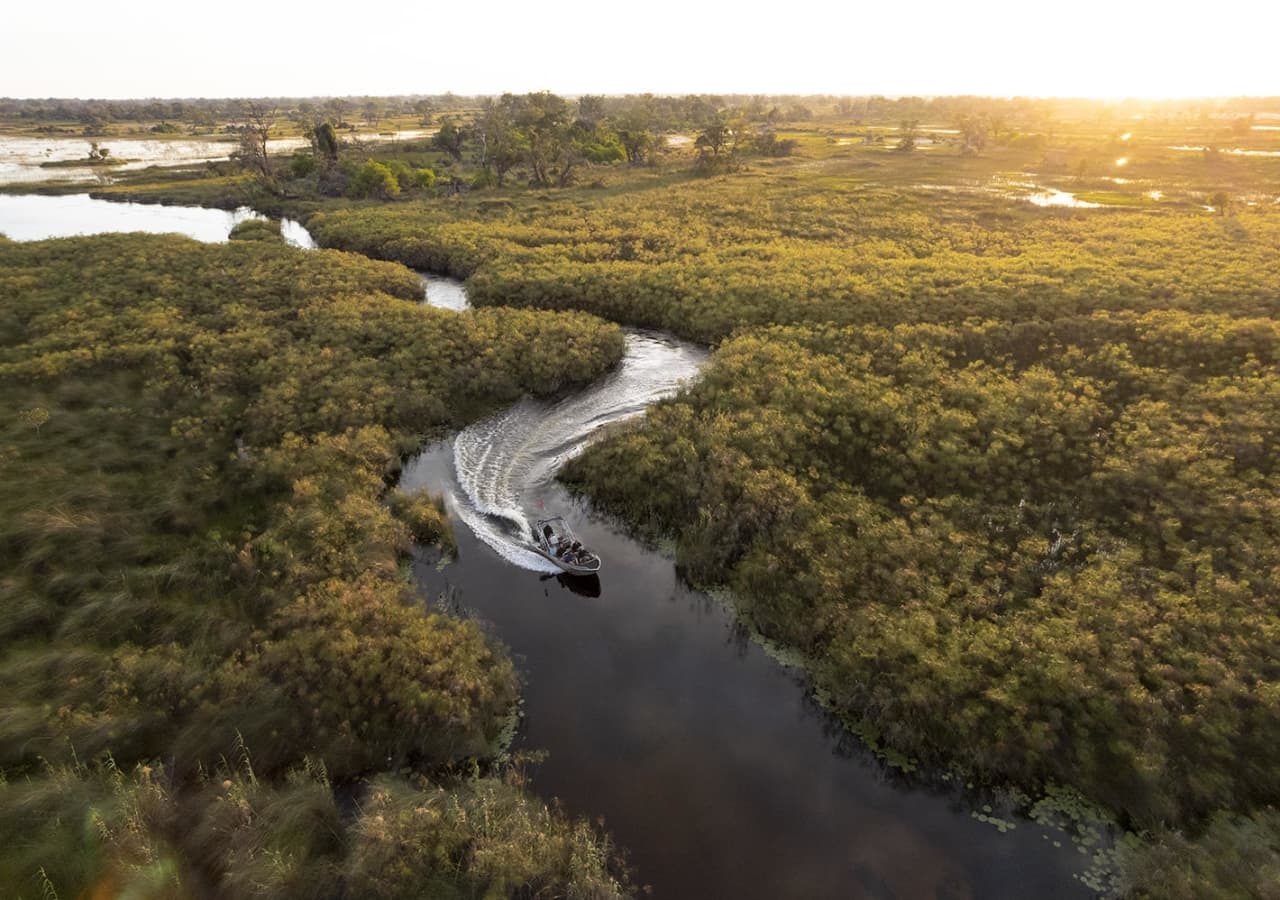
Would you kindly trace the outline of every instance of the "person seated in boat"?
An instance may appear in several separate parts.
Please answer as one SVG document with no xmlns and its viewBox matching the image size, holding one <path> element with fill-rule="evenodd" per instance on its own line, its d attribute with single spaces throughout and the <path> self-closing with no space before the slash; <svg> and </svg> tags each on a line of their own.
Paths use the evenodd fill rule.
<svg viewBox="0 0 1280 900">
<path fill-rule="evenodd" d="M 549 525 L 544 525 L 543 534 L 548 544 L 551 544 L 554 534 L 552 527 Z"/>
</svg>

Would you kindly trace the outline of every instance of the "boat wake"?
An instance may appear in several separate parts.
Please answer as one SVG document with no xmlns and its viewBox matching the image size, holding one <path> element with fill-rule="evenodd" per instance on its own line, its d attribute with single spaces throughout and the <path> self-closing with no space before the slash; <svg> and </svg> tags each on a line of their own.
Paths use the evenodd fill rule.
<svg viewBox="0 0 1280 900">
<path fill-rule="evenodd" d="M 659 334 L 629 329 L 626 333 L 626 349 L 623 360 L 613 372 L 584 389 L 554 402 L 525 400 L 458 433 L 452 446 L 457 488 L 448 499 L 455 513 L 477 536 L 509 562 L 526 569 L 543 572 L 558 572 L 555 566 L 522 545 L 531 539 L 528 514 L 538 495 L 550 482 L 561 465 L 584 449 L 603 426 L 639 415 L 651 404 L 676 392 L 681 382 L 695 378 L 707 354 L 702 348 Z"/>
</svg>

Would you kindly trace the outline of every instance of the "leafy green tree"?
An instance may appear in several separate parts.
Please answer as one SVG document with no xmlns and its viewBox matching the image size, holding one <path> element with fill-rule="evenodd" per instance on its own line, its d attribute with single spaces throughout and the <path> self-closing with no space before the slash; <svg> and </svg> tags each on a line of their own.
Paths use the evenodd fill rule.
<svg viewBox="0 0 1280 900">
<path fill-rule="evenodd" d="M 634 166 L 642 165 L 650 159 L 659 139 L 644 124 L 624 125 L 618 129 L 618 139 L 622 146 L 628 163 Z"/>
<path fill-rule="evenodd" d="M 578 98 L 576 119 L 589 129 L 593 129 L 604 122 L 606 115 L 605 98 L 597 95 L 583 95 Z"/>
<path fill-rule="evenodd" d="M 316 124 L 311 131 L 310 138 L 314 153 L 317 158 L 325 160 L 330 164 L 337 161 L 340 147 L 335 128 L 332 123 L 325 121 Z"/>
<path fill-rule="evenodd" d="M 695 147 L 700 151 L 717 158 L 725 151 L 729 144 L 731 135 L 729 127 L 726 122 L 717 120 L 709 124 L 700 131 L 695 140 Z"/>
<path fill-rule="evenodd" d="M 18 419 L 25 425 L 39 432 L 43 426 L 47 423 L 50 417 L 49 411 L 42 407 L 37 407 L 21 410 L 18 414 Z"/>
<path fill-rule="evenodd" d="M 523 160 L 528 148 L 527 140 L 516 124 L 515 119 L 518 103 L 513 95 L 505 94 L 498 100 L 486 100 L 476 121 L 475 130 L 479 165 L 487 172 L 492 172 L 497 186 L 503 188 L 507 173 Z"/>
<path fill-rule="evenodd" d="M 562 98 L 549 92 L 525 94 L 521 99 L 515 120 L 527 143 L 525 154 L 533 176 L 534 183 L 540 185 L 554 184 L 553 171 L 558 164 L 561 168 L 558 179 L 565 184 L 575 162 L 569 131 L 572 125 L 569 104 Z"/>
<path fill-rule="evenodd" d="M 456 162 L 461 162 L 467 138 L 466 130 L 458 125 L 453 117 L 446 117 L 442 121 L 437 132 L 433 137 L 432 142 L 433 146 L 449 155 Z"/>
</svg>

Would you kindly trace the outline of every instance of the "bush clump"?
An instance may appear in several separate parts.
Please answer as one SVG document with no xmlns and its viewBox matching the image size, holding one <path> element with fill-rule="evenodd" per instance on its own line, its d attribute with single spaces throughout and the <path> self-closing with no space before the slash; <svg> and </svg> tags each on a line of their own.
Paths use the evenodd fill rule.
<svg viewBox="0 0 1280 900">
<path fill-rule="evenodd" d="M 269 243 L 284 243 L 279 221 L 253 218 L 244 220 L 235 224 L 231 230 L 228 237 L 229 241 L 257 241 Z"/>
</svg>

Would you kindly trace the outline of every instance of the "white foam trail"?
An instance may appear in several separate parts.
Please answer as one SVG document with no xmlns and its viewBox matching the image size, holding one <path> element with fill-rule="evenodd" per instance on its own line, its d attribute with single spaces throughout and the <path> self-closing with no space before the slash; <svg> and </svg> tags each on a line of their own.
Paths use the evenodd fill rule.
<svg viewBox="0 0 1280 900">
<path fill-rule="evenodd" d="M 547 484 L 561 465 L 587 447 L 601 426 L 636 416 L 657 400 L 675 393 L 681 382 L 695 378 L 707 354 L 699 347 L 652 333 L 627 330 L 625 355 L 618 368 L 592 385 L 555 403 L 525 400 L 460 432 L 454 440 L 454 466 L 461 494 L 449 498 L 457 514 L 479 538 L 513 564 L 537 571 L 559 571 L 549 563 L 521 545 L 531 538 L 526 510 L 537 490 Z"/>
<path fill-rule="evenodd" d="M 464 283 L 458 280 L 425 272 L 418 272 L 424 291 L 424 302 L 428 305 L 454 311 L 463 311 L 471 308 Z"/>
</svg>

